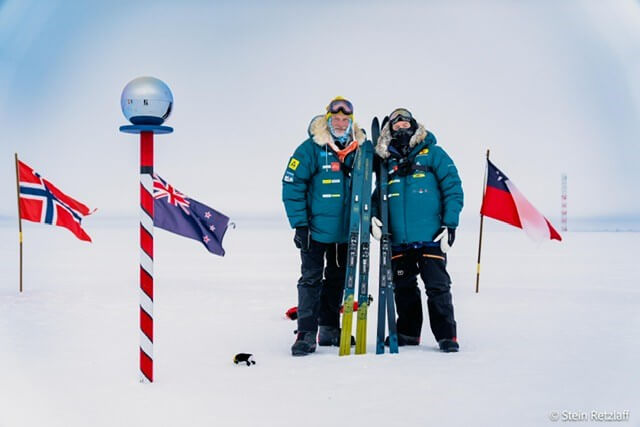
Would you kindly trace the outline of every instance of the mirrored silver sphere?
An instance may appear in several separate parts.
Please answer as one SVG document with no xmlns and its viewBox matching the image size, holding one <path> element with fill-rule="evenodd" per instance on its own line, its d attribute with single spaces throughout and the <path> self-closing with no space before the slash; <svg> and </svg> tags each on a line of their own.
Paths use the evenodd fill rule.
<svg viewBox="0 0 640 427">
<path fill-rule="evenodd" d="M 135 125 L 160 125 L 167 119 L 171 112 L 173 103 L 173 96 L 170 89 L 165 83 L 158 79 L 153 77 L 139 77 L 128 83 L 123 90 L 121 97 L 121 104 L 122 112 L 129 121 Z"/>
</svg>

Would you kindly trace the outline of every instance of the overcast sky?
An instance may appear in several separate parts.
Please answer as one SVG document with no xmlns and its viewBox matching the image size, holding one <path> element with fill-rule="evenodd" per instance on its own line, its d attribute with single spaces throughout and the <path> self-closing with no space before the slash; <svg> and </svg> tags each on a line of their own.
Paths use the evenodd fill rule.
<svg viewBox="0 0 640 427">
<path fill-rule="evenodd" d="M 175 134 L 156 137 L 156 171 L 183 192 L 232 216 L 262 215 L 283 216 L 280 181 L 290 155 L 305 138 L 308 122 L 337 94 L 354 102 L 356 121 L 368 129 L 374 115 L 383 116 L 399 105 L 410 109 L 458 164 L 466 195 L 463 215 L 478 216 L 486 150 L 491 148 L 491 158 L 545 216 L 559 217 L 561 173 L 568 174 L 570 216 L 576 217 L 640 215 L 640 145 L 640 3 L 633 1 L 423 1 L 264 2 L 74 1 L 0 0 L 0 177 L 0 216 L 16 216 L 14 153 L 62 189 L 98 210 L 101 217 L 138 214 L 138 137 L 119 133 L 118 127 L 126 123 L 118 105 L 122 88 L 133 78 L 147 74 L 164 80 L 172 90 L 176 104 L 167 124 L 175 128 Z"/>
</svg>

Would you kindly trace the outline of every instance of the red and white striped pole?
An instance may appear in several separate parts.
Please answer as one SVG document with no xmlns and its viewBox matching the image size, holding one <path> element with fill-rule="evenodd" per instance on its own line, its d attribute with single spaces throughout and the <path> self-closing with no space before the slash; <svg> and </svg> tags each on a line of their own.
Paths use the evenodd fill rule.
<svg viewBox="0 0 640 427">
<path fill-rule="evenodd" d="M 139 358 L 141 383 L 153 383 L 153 331 L 153 314 L 154 280 L 153 275 L 154 245 L 153 240 L 154 218 L 153 178 L 154 170 L 154 134 L 168 134 L 173 132 L 173 128 L 162 125 L 170 114 L 173 106 L 173 96 L 168 86 L 160 80 L 153 77 L 139 77 L 128 83 L 123 90 L 121 97 L 122 112 L 132 125 L 119 126 L 121 132 L 140 135 L 140 225 L 139 229 L 140 249 L 139 281 L 140 289 L 139 315 L 140 331 Z"/>
<path fill-rule="evenodd" d="M 562 178 L 561 189 L 562 193 L 561 198 L 561 231 L 568 231 L 567 216 L 567 175 L 562 173 Z"/>
<path fill-rule="evenodd" d="M 154 246 L 153 237 L 154 200 L 153 195 L 153 132 L 143 131 L 140 135 L 140 303 L 139 307 L 140 315 L 140 370 L 141 374 L 140 381 L 144 383 L 153 382 L 153 250 Z"/>
</svg>

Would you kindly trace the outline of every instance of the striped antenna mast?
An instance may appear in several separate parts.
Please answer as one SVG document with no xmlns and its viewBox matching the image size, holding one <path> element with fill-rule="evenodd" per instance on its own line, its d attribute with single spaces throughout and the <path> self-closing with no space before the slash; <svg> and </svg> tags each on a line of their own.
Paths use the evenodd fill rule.
<svg viewBox="0 0 640 427">
<path fill-rule="evenodd" d="M 567 220 L 567 176 L 564 172 L 562 175 L 561 186 L 561 229 L 563 231 L 567 231 L 568 227 Z"/>
</svg>

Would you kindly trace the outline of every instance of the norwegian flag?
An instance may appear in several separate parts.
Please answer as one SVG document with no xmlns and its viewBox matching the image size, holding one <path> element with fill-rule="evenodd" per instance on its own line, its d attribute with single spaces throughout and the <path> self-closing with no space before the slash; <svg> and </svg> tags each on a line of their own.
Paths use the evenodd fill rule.
<svg viewBox="0 0 640 427">
<path fill-rule="evenodd" d="M 208 251 L 219 256 L 224 256 L 225 252 L 222 246 L 223 239 L 229 224 L 229 217 L 193 199 L 189 198 L 155 173 L 153 179 L 154 213 L 154 226 L 164 229 L 170 232 L 202 242 Z"/>
<path fill-rule="evenodd" d="M 30 221 L 60 226 L 68 229 L 80 240 L 91 242 L 91 238 L 81 227 L 82 218 L 93 213 L 87 206 L 65 194 L 47 180 L 43 178 L 36 172 L 22 161 L 18 161 L 19 173 L 19 192 L 20 218 Z"/>
</svg>

